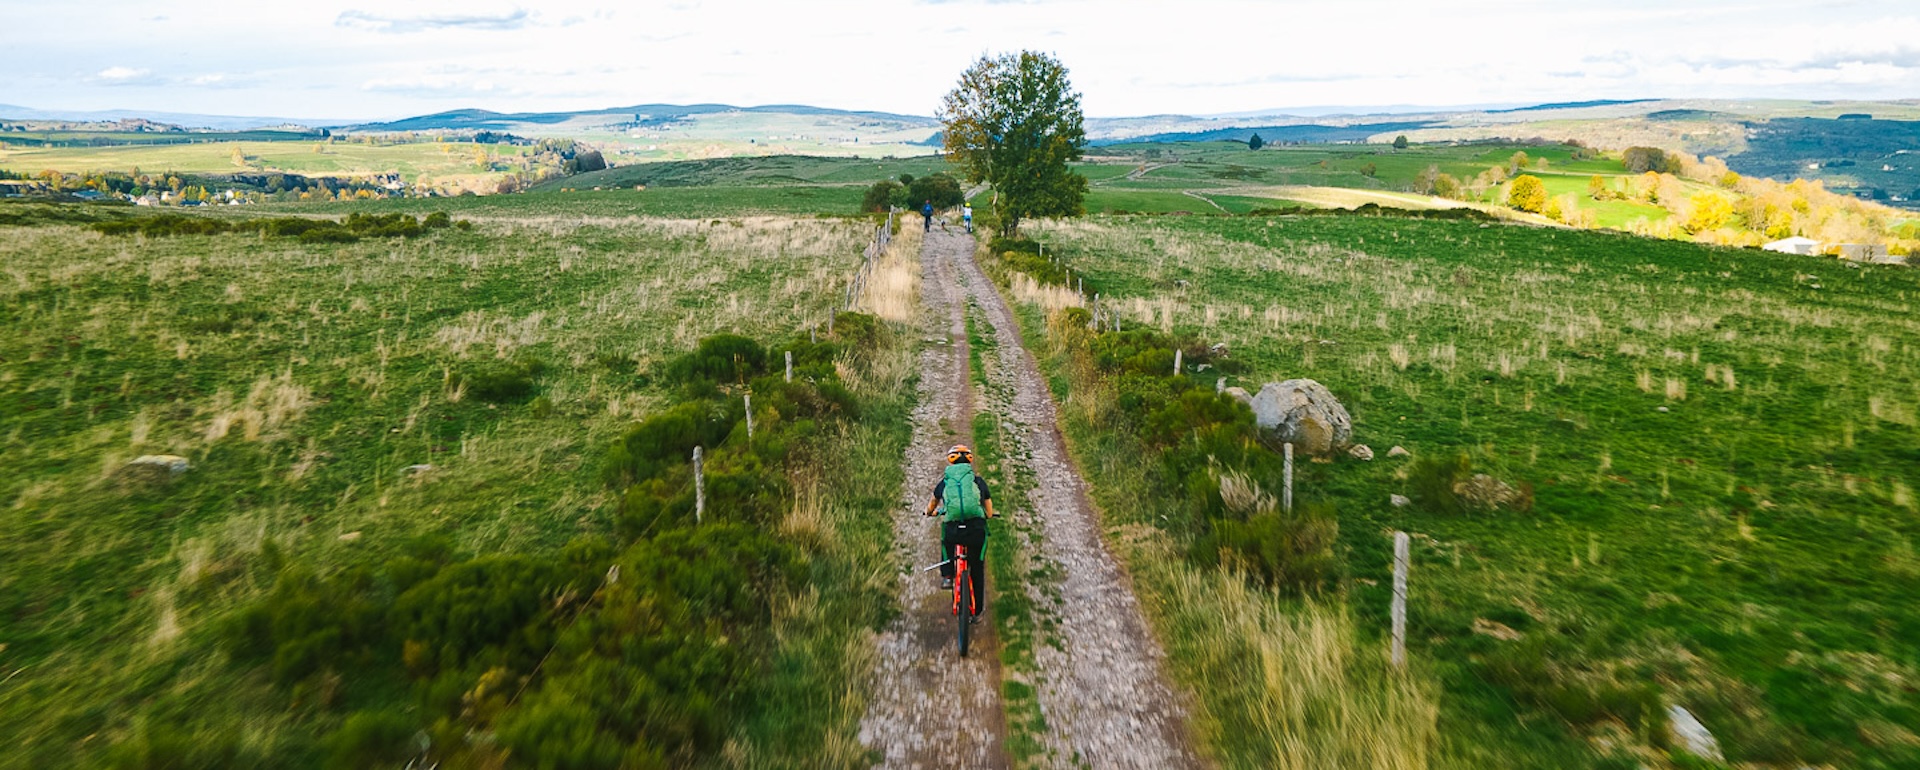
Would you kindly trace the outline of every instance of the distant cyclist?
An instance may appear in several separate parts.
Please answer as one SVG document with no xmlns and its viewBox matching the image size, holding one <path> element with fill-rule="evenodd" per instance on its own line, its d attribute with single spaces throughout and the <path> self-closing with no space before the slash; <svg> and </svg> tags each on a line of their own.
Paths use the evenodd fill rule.
<svg viewBox="0 0 1920 770">
<path fill-rule="evenodd" d="M 934 211 L 931 201 L 927 200 L 924 204 L 921 211 L 924 219 L 924 228 L 926 232 L 930 232 Z"/>
<path fill-rule="evenodd" d="M 962 215 L 968 235 L 973 233 L 973 210 L 969 201 L 963 205 Z"/>
<path fill-rule="evenodd" d="M 943 590 L 952 590 L 955 571 L 952 561 L 956 544 L 968 549 L 973 592 L 976 604 L 983 613 L 985 608 L 984 546 L 987 535 L 986 519 L 995 517 L 987 484 L 974 472 L 972 451 L 966 445 L 954 445 L 947 454 L 948 465 L 936 486 L 926 507 L 925 515 L 932 516 L 939 512 L 943 520 L 942 547 L 944 559 L 948 561 L 941 568 Z"/>
</svg>

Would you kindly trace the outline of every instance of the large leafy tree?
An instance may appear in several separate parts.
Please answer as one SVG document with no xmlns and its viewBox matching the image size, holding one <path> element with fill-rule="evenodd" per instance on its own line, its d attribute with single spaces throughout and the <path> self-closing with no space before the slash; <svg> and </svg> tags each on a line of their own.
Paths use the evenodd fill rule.
<svg viewBox="0 0 1920 770">
<path fill-rule="evenodd" d="M 1534 213 L 1542 212 L 1547 202 L 1548 196 L 1543 181 L 1535 176 L 1523 174 L 1514 178 L 1508 190 L 1508 205 L 1516 210 Z"/>
<path fill-rule="evenodd" d="M 1066 69 L 1058 60 L 1041 53 L 1024 51 L 979 59 L 963 73 L 957 86 L 945 97 L 939 116 L 944 124 L 944 145 L 950 161 L 960 166 L 969 184 L 988 183 L 994 188 L 993 209 L 1002 235 L 1013 235 L 1024 218 L 1083 215 L 1087 179 L 1069 170 L 1067 163 L 1080 159 L 1086 140 L 1079 93 L 1073 91 Z"/>
</svg>

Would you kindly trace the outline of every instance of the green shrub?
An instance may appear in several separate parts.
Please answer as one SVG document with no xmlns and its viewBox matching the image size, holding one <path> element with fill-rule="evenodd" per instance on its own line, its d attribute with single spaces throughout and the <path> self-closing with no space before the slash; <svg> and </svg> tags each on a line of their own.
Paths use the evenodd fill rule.
<svg viewBox="0 0 1920 770">
<path fill-rule="evenodd" d="M 552 643 L 556 620 L 563 607 L 555 598 L 590 590 L 591 575 L 576 574 L 553 562 L 526 557 L 489 555 L 454 564 L 398 596 L 386 618 L 388 630 L 419 653 L 407 662 L 416 673 L 430 673 L 438 669 L 462 667 L 477 658 L 483 667 L 499 666 L 522 671 L 529 669 Z"/>
<path fill-rule="evenodd" d="M 335 227 L 333 228 L 318 228 L 305 231 L 298 236 L 298 240 L 303 243 L 316 244 L 328 244 L 353 243 L 359 241 L 359 236 L 349 231 Z"/>
<path fill-rule="evenodd" d="M 471 364 L 463 371 L 454 375 L 453 386 L 464 386 L 467 394 L 486 402 L 497 403 L 519 402 L 533 396 L 537 389 L 536 380 L 546 369 L 545 363 L 538 358 L 527 356 L 505 361 L 482 361 Z"/>
<path fill-rule="evenodd" d="M 546 696 L 544 692 L 501 720 L 498 736 L 501 745 L 525 766 L 542 770 L 613 770 L 617 768 L 664 768 L 670 766 L 658 752 L 647 752 L 645 746 L 637 745 L 628 751 L 619 737 L 602 731 L 597 714 L 589 707 L 566 698 Z M 642 756 L 630 758 L 629 751 Z"/>
<path fill-rule="evenodd" d="M 444 212 L 433 212 L 426 216 L 422 223 L 423 227 L 429 229 L 444 229 L 451 226 L 451 220 L 449 215 Z"/>
<path fill-rule="evenodd" d="M 914 178 L 909 181 L 903 178 L 907 188 L 907 198 L 910 208 L 916 209 L 929 201 L 937 208 L 948 208 L 961 205 L 965 201 L 964 192 L 958 180 L 944 172 L 937 172 L 926 177 Z"/>
<path fill-rule="evenodd" d="M 1069 285 L 1069 273 L 1066 267 L 1040 255 L 1040 247 L 1037 242 L 1024 238 L 996 237 L 989 242 L 989 253 L 994 256 L 998 268 L 1019 272 L 1045 285 L 1079 288 L 1079 285 Z M 1098 287 L 1088 284 L 1085 291 L 1097 293 Z"/>
<path fill-rule="evenodd" d="M 737 335 L 722 334 L 702 339 L 696 349 L 669 362 L 665 369 L 667 380 L 683 384 L 744 384 L 750 379 L 767 371 L 768 353 L 757 341 Z"/>
<path fill-rule="evenodd" d="M 870 186 L 863 197 L 861 211 L 865 213 L 875 213 L 888 211 L 889 207 L 895 204 L 896 195 L 900 194 L 901 185 L 891 180 L 881 180 Z"/>
<path fill-rule="evenodd" d="M 1466 510 L 1465 503 L 1455 491 L 1455 485 L 1465 481 L 1473 476 L 1471 460 L 1464 454 L 1449 455 L 1430 453 L 1418 457 L 1409 469 L 1408 484 L 1412 501 L 1428 512 L 1458 516 Z"/>
<path fill-rule="evenodd" d="M 340 728 L 326 738 L 324 744 L 327 754 L 326 766 L 332 770 L 356 770 L 373 767 L 400 766 L 419 753 L 414 738 L 420 731 L 415 721 L 402 712 L 390 710 L 357 712 L 348 717 Z"/>
<path fill-rule="evenodd" d="M 269 663 L 277 681 L 290 684 L 362 656 L 383 635 L 383 608 L 375 601 L 374 576 L 365 569 L 353 569 L 327 580 L 303 569 L 289 569 L 281 573 L 266 600 L 236 612 L 225 620 L 220 633 L 225 650 L 237 660 Z"/>
<path fill-rule="evenodd" d="M 701 401 L 680 404 L 656 413 L 627 431 L 609 450 L 603 468 L 603 476 L 610 485 L 623 486 L 654 478 L 665 467 L 689 463 L 695 446 L 716 447 L 733 429 L 738 414 L 727 406 Z"/>
<path fill-rule="evenodd" d="M 1214 534 L 1195 540 L 1196 558 L 1203 563 L 1231 560 L 1270 587 L 1290 593 L 1317 591 L 1338 575 L 1339 565 L 1333 549 L 1338 533 L 1338 522 L 1330 505 L 1302 505 L 1291 515 L 1280 512 L 1258 513 L 1242 521 L 1224 519 L 1214 522 Z"/>
<path fill-rule="evenodd" d="M 375 214 L 353 213 L 348 215 L 344 223 L 347 229 L 357 235 L 373 237 L 412 237 L 420 235 L 423 231 L 419 221 L 411 215 L 395 213 L 391 214 Z"/>
<path fill-rule="evenodd" d="M 884 344 L 887 329 L 877 316 L 846 311 L 835 314 L 833 331 L 831 337 L 844 345 L 846 350 L 860 352 L 875 350 Z"/>
<path fill-rule="evenodd" d="M 223 770 L 227 768 L 246 768 L 266 766 L 265 758 L 246 756 L 238 735 L 231 732 L 207 733 L 169 724 L 143 727 L 131 738 L 113 746 L 106 754 L 106 765 L 117 770 Z"/>
<path fill-rule="evenodd" d="M 678 528 L 635 544 L 620 558 L 621 580 L 603 590 L 599 607 L 567 629 L 547 664 L 547 682 L 519 711 L 503 718 L 502 741 L 525 750 L 552 750 L 577 765 L 555 764 L 543 766 L 604 767 L 614 746 L 643 747 L 653 754 L 627 758 L 630 765 L 659 766 L 658 757 L 717 750 L 731 733 L 738 697 L 758 674 L 757 658 L 771 641 L 772 598 L 804 578 L 804 567 L 794 550 L 761 527 L 711 523 L 697 528 Z M 597 747 L 579 757 L 571 747 Z"/>
</svg>

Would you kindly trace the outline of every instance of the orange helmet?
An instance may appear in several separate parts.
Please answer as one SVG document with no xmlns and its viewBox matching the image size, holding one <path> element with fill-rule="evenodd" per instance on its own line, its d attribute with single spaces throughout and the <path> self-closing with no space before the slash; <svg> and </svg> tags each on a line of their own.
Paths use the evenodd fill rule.
<svg viewBox="0 0 1920 770">
<path fill-rule="evenodd" d="M 950 448 L 947 454 L 947 461 L 950 465 L 964 462 L 970 464 L 972 461 L 972 452 L 970 448 L 962 444 L 958 444 Z"/>
</svg>

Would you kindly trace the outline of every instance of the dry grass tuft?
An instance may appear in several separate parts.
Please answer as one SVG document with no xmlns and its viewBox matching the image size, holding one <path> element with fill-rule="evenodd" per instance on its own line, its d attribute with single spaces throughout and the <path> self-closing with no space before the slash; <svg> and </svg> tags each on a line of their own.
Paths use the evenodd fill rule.
<svg viewBox="0 0 1920 770">
<path fill-rule="evenodd" d="M 264 376 L 255 381 L 244 400 L 236 403 L 228 391 L 218 391 L 207 410 L 211 415 L 204 437 L 210 444 L 228 436 L 234 427 L 239 427 L 246 441 L 273 441 L 280 436 L 275 430 L 289 425 L 300 419 L 312 403 L 311 390 L 293 381 L 291 370 L 276 376 Z"/>
<path fill-rule="evenodd" d="M 1010 284 L 1015 302 L 1039 305 L 1048 315 L 1057 310 L 1070 307 L 1081 307 L 1084 303 L 1082 296 L 1073 290 L 1064 287 L 1043 284 L 1027 275 L 1013 271 L 1010 276 Z"/>
<path fill-rule="evenodd" d="M 1221 475 L 1219 479 L 1220 494 L 1227 509 L 1244 517 L 1262 514 L 1272 513 L 1278 506 L 1277 500 L 1253 481 L 1237 471 L 1230 471 Z"/>
<path fill-rule="evenodd" d="M 1230 702 L 1245 709 L 1242 713 L 1222 713 L 1204 704 L 1223 702 L 1217 697 L 1202 700 L 1203 723 L 1216 745 L 1249 744 L 1257 766 L 1294 770 L 1340 767 L 1421 770 L 1428 767 L 1437 734 L 1438 705 L 1429 686 L 1416 676 L 1391 672 L 1382 651 L 1366 651 L 1347 612 L 1314 602 L 1284 608 L 1270 596 L 1251 587 L 1245 577 L 1226 569 L 1205 574 L 1187 567 L 1176 559 L 1143 560 L 1168 592 L 1162 608 L 1178 654 L 1172 659 L 1195 674 L 1233 672 L 1227 680 L 1197 682 L 1195 686 L 1233 692 Z M 1243 729 L 1248 733 L 1231 737 L 1224 732 Z"/>
<path fill-rule="evenodd" d="M 890 241 L 888 249 L 879 259 L 870 275 L 859 303 L 860 307 L 891 323 L 910 323 L 916 319 L 921 278 L 918 255 L 922 238 L 922 232 L 905 227 Z"/>
</svg>

